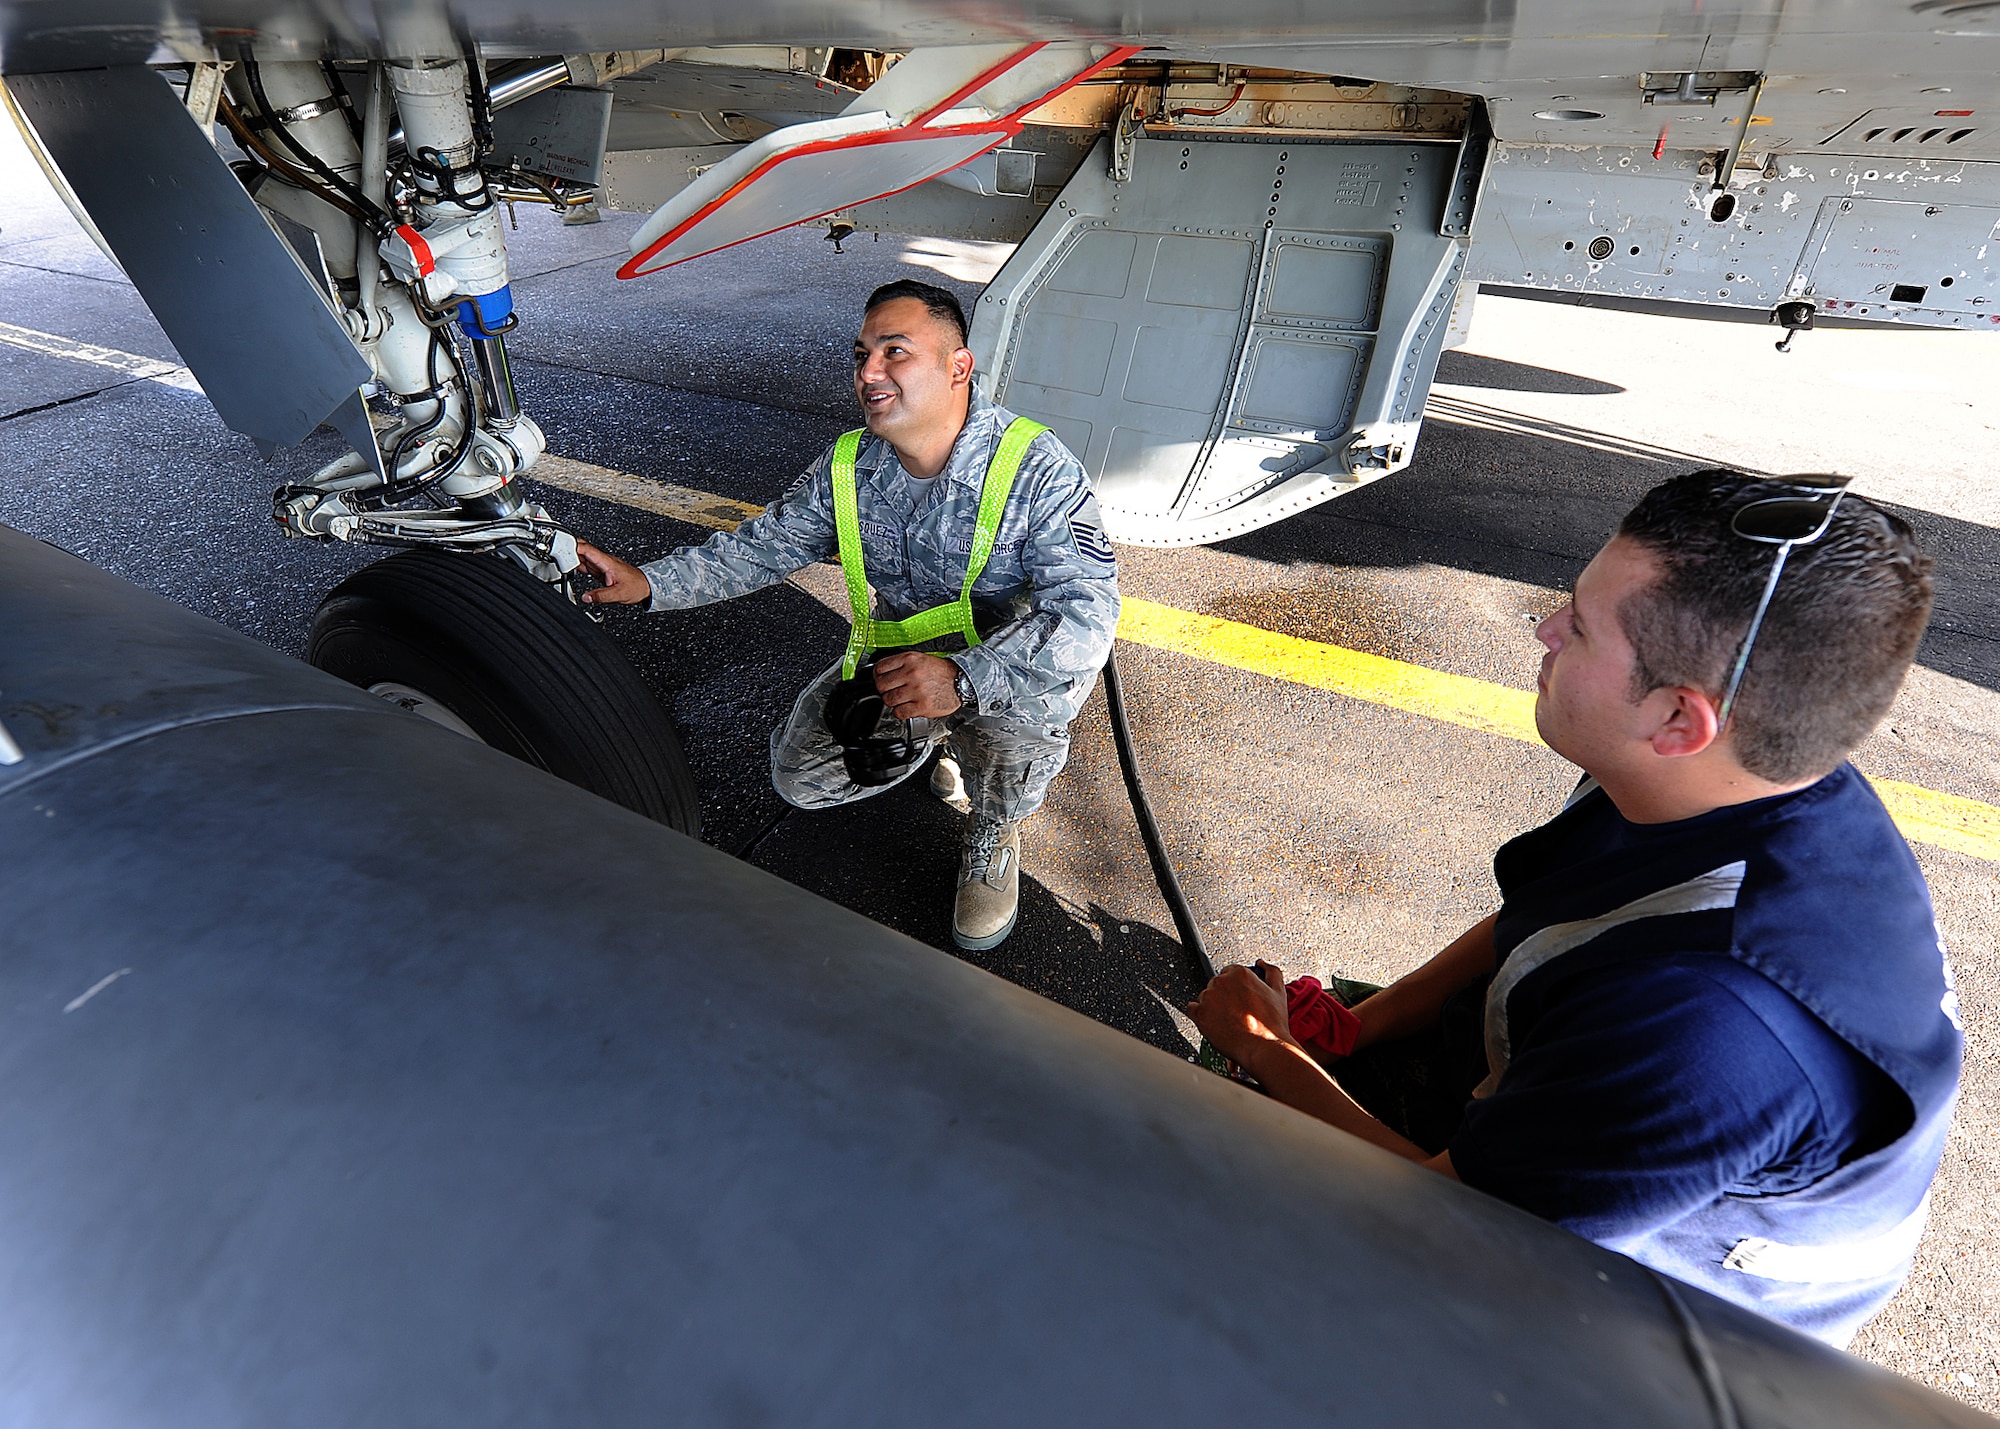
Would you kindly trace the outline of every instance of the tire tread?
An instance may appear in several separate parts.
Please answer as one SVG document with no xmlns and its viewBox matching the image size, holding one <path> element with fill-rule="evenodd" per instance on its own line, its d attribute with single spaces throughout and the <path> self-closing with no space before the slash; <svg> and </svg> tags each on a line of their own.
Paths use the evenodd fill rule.
<svg viewBox="0 0 2000 1429">
<path fill-rule="evenodd" d="M 492 712 L 514 727 L 489 741 L 620 804 L 692 835 L 699 829 L 699 799 L 672 723 L 630 662 L 596 623 L 506 558 L 410 550 L 373 563 L 342 582 L 321 602 L 307 651 L 310 662 L 361 685 L 394 676 L 373 672 L 384 639 L 428 657 L 493 703 Z M 478 729 L 483 722 L 464 709 L 456 711 Z"/>
</svg>

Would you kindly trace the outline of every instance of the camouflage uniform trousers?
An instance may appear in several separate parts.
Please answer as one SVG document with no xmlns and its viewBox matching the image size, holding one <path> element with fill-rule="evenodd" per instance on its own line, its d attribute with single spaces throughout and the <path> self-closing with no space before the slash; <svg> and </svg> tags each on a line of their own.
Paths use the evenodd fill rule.
<svg viewBox="0 0 2000 1429">
<path fill-rule="evenodd" d="M 1069 758 L 1068 729 L 999 715 L 958 714 L 933 723 L 933 745 L 942 737 L 958 760 L 973 818 L 1013 822 L 1033 815 Z M 827 695 L 840 680 L 841 662 L 837 660 L 802 691 L 785 725 L 771 735 L 771 770 L 774 789 L 789 803 L 804 810 L 828 808 L 874 795 L 895 785 L 859 786 L 847 774 L 840 747 L 824 727 L 823 710 Z M 921 760 L 903 778 L 923 767 Z"/>
</svg>

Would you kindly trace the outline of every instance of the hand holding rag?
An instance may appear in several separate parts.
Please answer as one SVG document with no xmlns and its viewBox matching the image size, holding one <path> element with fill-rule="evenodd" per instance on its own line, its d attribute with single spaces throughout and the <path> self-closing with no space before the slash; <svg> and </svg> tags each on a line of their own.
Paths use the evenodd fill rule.
<svg viewBox="0 0 2000 1429">
<path fill-rule="evenodd" d="M 1286 984 L 1290 1032 L 1301 1043 L 1336 1057 L 1345 1057 L 1353 1051 L 1360 1027 L 1358 1016 L 1339 1002 L 1313 976 L 1300 976 Z"/>
</svg>

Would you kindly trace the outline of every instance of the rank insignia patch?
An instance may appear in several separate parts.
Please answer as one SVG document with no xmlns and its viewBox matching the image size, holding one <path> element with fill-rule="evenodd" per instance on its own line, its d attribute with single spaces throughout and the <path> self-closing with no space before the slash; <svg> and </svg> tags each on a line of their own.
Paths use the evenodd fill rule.
<svg viewBox="0 0 2000 1429">
<path fill-rule="evenodd" d="M 1085 558 L 1103 565 L 1115 565 L 1114 551 L 1100 524 L 1094 497 L 1086 493 L 1072 510 L 1068 519 L 1069 529 L 1074 543 Z"/>
</svg>

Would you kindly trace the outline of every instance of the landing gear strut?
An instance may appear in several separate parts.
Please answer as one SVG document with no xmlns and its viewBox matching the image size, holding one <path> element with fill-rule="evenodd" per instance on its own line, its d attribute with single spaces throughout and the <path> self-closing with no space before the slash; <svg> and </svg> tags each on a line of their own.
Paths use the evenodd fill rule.
<svg viewBox="0 0 2000 1429">
<path fill-rule="evenodd" d="M 541 456 L 545 438 L 516 395 L 504 337 L 517 326 L 498 197 L 483 165 L 491 150 L 491 103 L 480 62 L 412 6 L 384 17 L 384 57 L 361 72 L 248 48 L 232 63 L 219 112 L 253 162 L 240 168 L 254 197 L 304 239 L 301 259 L 320 268 L 325 292 L 375 374 L 376 389 L 398 407 L 393 425 L 345 427 L 360 449 L 275 494 L 272 514 L 287 535 L 397 546 L 507 551 L 540 580 L 566 588 L 577 565 L 573 539 L 517 485 Z"/>
</svg>

